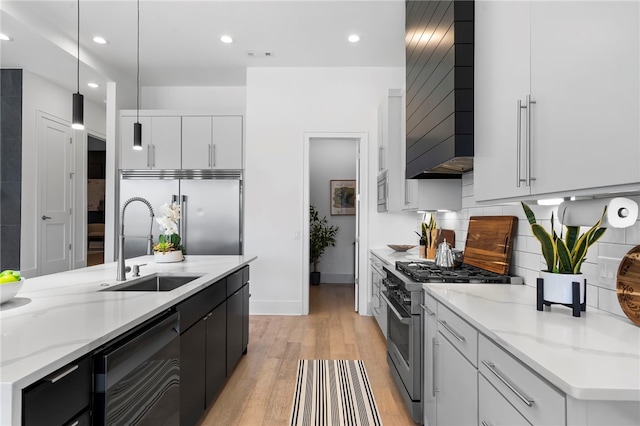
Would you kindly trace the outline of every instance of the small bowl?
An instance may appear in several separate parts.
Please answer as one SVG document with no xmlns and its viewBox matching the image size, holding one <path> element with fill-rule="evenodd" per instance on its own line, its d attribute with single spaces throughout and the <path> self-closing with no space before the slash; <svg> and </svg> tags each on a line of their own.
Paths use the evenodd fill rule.
<svg viewBox="0 0 640 426">
<path fill-rule="evenodd" d="M 387 246 L 393 250 L 397 252 L 404 252 L 416 246 L 414 245 L 402 245 L 388 244 Z"/>
<path fill-rule="evenodd" d="M 10 300 L 19 292 L 23 285 L 25 278 L 21 277 L 20 281 L 10 282 L 11 283 L 0 284 L 0 304 Z"/>
</svg>

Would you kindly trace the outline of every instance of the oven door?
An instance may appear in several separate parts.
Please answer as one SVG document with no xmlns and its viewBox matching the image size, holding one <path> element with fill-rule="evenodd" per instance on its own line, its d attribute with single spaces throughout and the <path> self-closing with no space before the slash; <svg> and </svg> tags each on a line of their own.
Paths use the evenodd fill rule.
<svg viewBox="0 0 640 426">
<path fill-rule="evenodd" d="M 387 347 L 388 354 L 399 377 L 407 393 L 412 401 L 420 401 L 422 389 L 421 380 L 422 375 L 421 360 L 421 341 L 422 337 L 421 328 L 421 315 L 408 313 L 396 300 L 388 297 L 386 293 L 382 293 L 381 297 L 386 302 L 388 314 L 387 322 L 388 326 Z"/>
</svg>

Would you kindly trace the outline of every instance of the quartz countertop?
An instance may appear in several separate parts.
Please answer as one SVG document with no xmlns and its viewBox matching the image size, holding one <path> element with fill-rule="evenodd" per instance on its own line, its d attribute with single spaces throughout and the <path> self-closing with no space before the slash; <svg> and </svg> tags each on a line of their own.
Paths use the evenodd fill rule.
<svg viewBox="0 0 640 426">
<path fill-rule="evenodd" d="M 573 317 L 571 309 L 563 306 L 553 305 L 543 311 L 536 311 L 536 292 L 534 288 L 525 285 L 483 284 L 424 284 L 424 289 L 439 301 L 456 312 L 469 323 L 572 398 L 587 400 L 599 400 L 640 401 L 640 328 L 625 318 L 616 316 L 589 306 L 581 317 Z"/>
<path fill-rule="evenodd" d="M 419 259 L 419 247 L 417 246 L 404 252 L 397 252 L 387 247 L 378 248 L 374 248 L 370 249 L 370 253 L 374 255 L 378 258 L 384 262 L 389 266 L 395 268 L 395 261 L 408 261 L 415 260 L 428 261 L 425 259 Z"/>
<path fill-rule="evenodd" d="M 0 425 L 20 424 L 21 393 L 24 388 L 80 357 L 90 353 L 105 343 L 162 312 L 256 259 L 256 256 L 198 256 L 188 255 L 183 262 L 158 264 L 153 262 L 153 256 L 144 256 L 127 260 L 126 265 L 147 264 L 139 268 L 141 276 L 157 273 L 174 273 L 203 274 L 203 276 L 172 291 L 165 292 L 99 291 L 116 284 L 116 262 L 28 279 L 16 297 L 0 306 L 0 404 L 1 410 Z"/>
</svg>

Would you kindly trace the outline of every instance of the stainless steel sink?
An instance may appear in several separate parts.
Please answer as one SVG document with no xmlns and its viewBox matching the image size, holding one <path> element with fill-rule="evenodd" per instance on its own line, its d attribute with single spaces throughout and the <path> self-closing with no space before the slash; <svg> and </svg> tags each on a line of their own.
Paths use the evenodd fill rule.
<svg viewBox="0 0 640 426">
<path fill-rule="evenodd" d="M 159 292 L 170 291 L 188 283 L 201 277 L 203 275 L 189 275 L 167 274 L 158 274 L 156 273 L 129 281 L 101 290 L 102 291 L 142 291 Z"/>
</svg>

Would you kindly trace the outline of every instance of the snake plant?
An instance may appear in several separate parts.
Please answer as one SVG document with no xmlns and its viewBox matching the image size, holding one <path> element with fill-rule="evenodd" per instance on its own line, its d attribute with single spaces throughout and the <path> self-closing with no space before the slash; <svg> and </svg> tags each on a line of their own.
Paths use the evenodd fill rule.
<svg viewBox="0 0 640 426">
<path fill-rule="evenodd" d="M 547 272 L 566 274 L 579 274 L 581 266 L 586 259 L 586 255 L 589 247 L 602 237 L 607 228 L 600 227 L 606 213 L 607 207 L 605 206 L 601 218 L 586 233 L 580 234 L 580 226 L 566 226 L 566 234 L 563 239 L 562 232 L 559 237 L 554 230 L 554 214 L 551 215 L 551 233 L 547 232 L 536 220 L 534 213 L 528 205 L 523 202 L 521 203 L 531 227 L 532 233 L 540 242 L 543 256 L 547 265 Z"/>
</svg>

